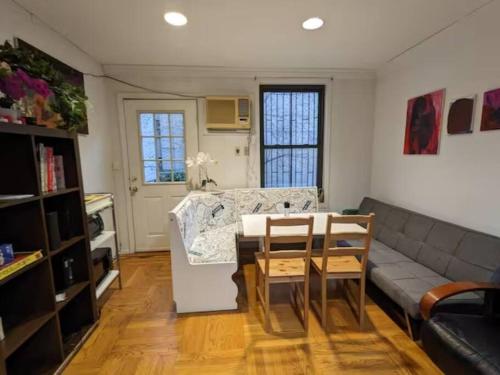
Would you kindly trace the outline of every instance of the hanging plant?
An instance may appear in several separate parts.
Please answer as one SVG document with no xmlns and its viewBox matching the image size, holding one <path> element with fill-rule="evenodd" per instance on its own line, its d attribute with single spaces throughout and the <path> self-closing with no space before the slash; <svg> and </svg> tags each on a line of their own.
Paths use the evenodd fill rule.
<svg viewBox="0 0 500 375">
<path fill-rule="evenodd" d="M 49 91 L 54 94 L 50 102 L 50 108 L 53 112 L 58 114 L 57 127 L 73 131 L 86 127 L 87 123 L 86 104 L 87 98 L 82 87 L 74 85 L 67 81 L 62 73 L 53 67 L 53 64 L 44 57 L 35 51 L 19 48 L 15 48 L 7 41 L 2 45 L 0 45 L 0 62 L 5 63 L 5 68 L 0 67 L 0 90 L 5 96 L 0 101 L 0 105 L 9 108 L 19 99 L 11 96 L 2 89 L 1 82 L 5 82 L 5 78 L 8 73 L 7 65 L 11 72 L 15 72 L 16 75 L 26 73 L 29 78 L 37 81 L 37 85 L 43 92 L 43 85 L 46 84 Z"/>
</svg>

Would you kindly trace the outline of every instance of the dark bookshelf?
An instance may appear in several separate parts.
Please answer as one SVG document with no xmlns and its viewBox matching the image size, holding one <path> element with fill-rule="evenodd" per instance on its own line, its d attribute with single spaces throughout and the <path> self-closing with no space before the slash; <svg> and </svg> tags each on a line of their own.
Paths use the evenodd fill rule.
<svg viewBox="0 0 500 375">
<path fill-rule="evenodd" d="M 0 281 L 0 316 L 3 322 L 5 339 L 0 341 L 0 374 L 50 374 L 61 371 L 96 326 L 98 318 L 86 216 L 77 136 L 60 129 L 51 129 L 35 126 L 0 123 L 0 168 L 2 172 L 2 183 L 0 189 L 2 195 L 33 194 L 28 198 L 0 201 L 0 243 L 13 243 L 15 253 L 42 250 L 43 257 Z M 54 155 L 63 155 L 66 188 L 46 193 L 42 193 L 38 149 L 40 143 L 54 149 Z M 58 212 L 65 220 L 60 226 L 67 236 L 56 249 L 51 249 L 45 216 L 47 212 Z M 73 258 L 74 283 L 66 288 L 63 276 L 63 261 L 68 257 Z M 66 300 L 56 303 L 55 294 L 65 290 Z"/>
</svg>

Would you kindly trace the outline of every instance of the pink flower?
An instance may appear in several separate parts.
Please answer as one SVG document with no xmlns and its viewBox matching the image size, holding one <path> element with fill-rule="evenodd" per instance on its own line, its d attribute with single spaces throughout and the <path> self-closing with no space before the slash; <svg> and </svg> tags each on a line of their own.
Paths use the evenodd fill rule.
<svg viewBox="0 0 500 375">
<path fill-rule="evenodd" d="M 49 96 L 53 95 L 53 93 L 50 89 L 46 81 L 45 81 L 41 79 L 33 79 L 32 82 L 32 88 L 39 94 L 45 98 L 49 97 Z"/>
<path fill-rule="evenodd" d="M 21 69 L 17 69 L 15 73 L 15 74 L 28 88 L 32 88 L 33 84 L 33 81 L 31 77 L 25 72 Z"/>
<path fill-rule="evenodd" d="M 16 75 L 6 76 L 3 80 L 0 80 L 0 89 L 3 93 L 9 97 L 14 100 L 18 100 L 26 96 L 26 93 L 23 88 L 23 84 Z"/>
</svg>

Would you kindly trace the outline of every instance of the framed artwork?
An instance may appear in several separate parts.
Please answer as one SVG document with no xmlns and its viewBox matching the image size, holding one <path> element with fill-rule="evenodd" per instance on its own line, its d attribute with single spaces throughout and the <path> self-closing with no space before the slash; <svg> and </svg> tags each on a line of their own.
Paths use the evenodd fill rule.
<svg viewBox="0 0 500 375">
<path fill-rule="evenodd" d="M 441 89 L 430 93 L 413 98 L 409 100 L 408 99 L 404 148 L 404 154 L 437 154 L 438 150 L 443 110 L 443 106 L 445 90 Z"/>
<path fill-rule="evenodd" d="M 66 87 L 71 86 L 73 87 L 73 92 L 77 92 L 80 97 L 85 97 L 84 78 L 83 73 L 67 65 L 59 60 L 40 50 L 23 40 L 16 37 L 15 42 L 18 48 L 31 52 L 37 59 L 46 61 L 50 63 L 51 69 L 55 70 L 62 78 Z M 84 107 L 83 112 L 79 117 L 80 123 L 76 131 L 81 134 L 89 134 L 86 110 Z M 53 115 L 46 104 L 38 101 L 36 104 L 40 117 L 44 117 L 44 120 L 48 122 L 48 121 L 45 117 L 49 117 Z M 37 116 L 38 122 L 41 122 L 38 115 Z"/>
<path fill-rule="evenodd" d="M 483 131 L 492 130 L 496 130 L 500 129 L 500 88 L 484 92 L 483 102 L 482 115 L 481 126 L 480 130 Z"/>
<path fill-rule="evenodd" d="M 452 135 L 455 134 L 468 134 L 472 133 L 473 118 L 475 105 L 476 95 L 472 95 L 474 96 L 460 98 L 455 100 L 451 102 L 448 114 L 447 129 L 448 134 Z"/>
</svg>

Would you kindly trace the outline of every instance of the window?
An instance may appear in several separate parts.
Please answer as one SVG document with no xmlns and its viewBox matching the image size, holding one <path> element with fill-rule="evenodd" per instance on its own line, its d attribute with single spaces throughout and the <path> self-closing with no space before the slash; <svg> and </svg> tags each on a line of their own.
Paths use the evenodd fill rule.
<svg viewBox="0 0 500 375">
<path fill-rule="evenodd" d="M 140 137 L 143 173 L 143 182 L 146 184 L 152 184 L 178 182 L 186 182 L 185 151 L 184 122 L 184 114 L 181 112 L 141 112 L 139 115 Z"/>
<path fill-rule="evenodd" d="M 261 157 L 261 187 L 294 187 L 317 186 L 320 190 L 322 187 L 322 171 L 324 86 L 266 86 L 260 88 Z"/>
</svg>

